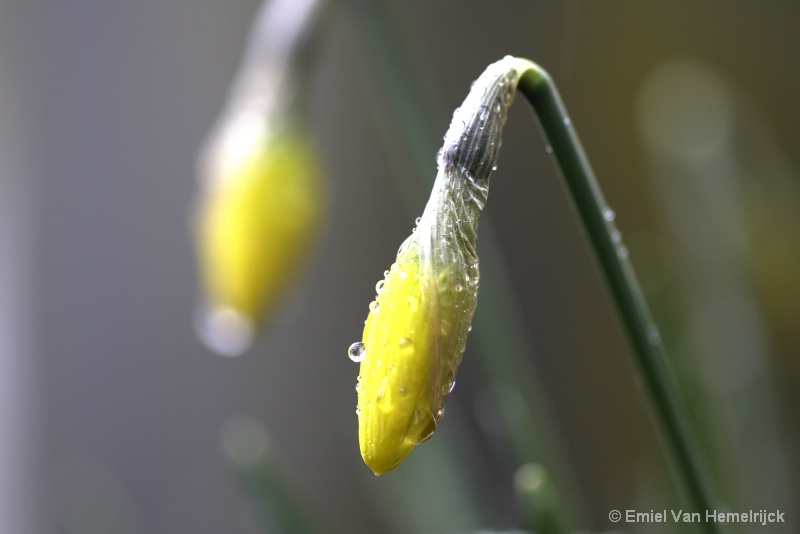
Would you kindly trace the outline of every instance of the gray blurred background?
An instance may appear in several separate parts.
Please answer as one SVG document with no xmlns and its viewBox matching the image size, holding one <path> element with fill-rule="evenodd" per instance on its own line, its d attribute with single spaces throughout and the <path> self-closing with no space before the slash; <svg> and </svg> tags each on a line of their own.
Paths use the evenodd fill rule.
<svg viewBox="0 0 800 534">
<path fill-rule="evenodd" d="M 0 4 L 0 531 L 10 533 L 106 532 L 95 525 L 114 515 L 129 532 L 158 534 L 257 532 L 247 519 L 242 488 L 219 449 L 219 427 L 233 415 L 252 414 L 265 424 L 279 452 L 281 467 L 338 532 L 409 532 L 383 512 L 393 501 L 381 498 L 395 473 L 375 479 L 358 455 L 355 383 L 358 368 L 345 355 L 349 344 L 359 339 L 374 287 L 415 221 L 399 201 L 395 183 L 414 173 L 409 146 L 394 121 L 363 16 L 346 1 L 333 16 L 313 80 L 312 115 L 327 166 L 333 204 L 323 238 L 289 311 L 242 358 L 226 359 L 211 354 L 196 338 L 191 323 L 198 294 L 187 220 L 197 150 L 224 102 L 258 1 L 155 0 L 3 0 Z M 387 7 L 438 134 L 443 135 L 453 112 L 485 65 L 509 53 L 530 58 L 547 68 L 560 88 L 653 305 L 706 450 L 716 450 L 709 468 L 734 510 L 788 507 L 789 533 L 800 529 L 797 492 L 800 365 L 800 67 L 800 4 L 794 1 L 752 2 L 516 1 L 394 0 Z M 494 222 L 516 301 L 508 303 L 524 330 L 534 368 L 582 501 L 577 527 L 589 532 L 607 529 L 610 508 L 665 509 L 663 453 L 630 357 L 532 115 L 522 99 L 512 108 L 485 216 Z M 484 501 L 486 527 L 511 528 L 514 523 L 507 473 L 481 465 L 492 449 L 479 437 L 457 443 L 453 455 L 475 494 L 501 495 Z M 482 375 L 469 349 L 442 428 L 476 418 Z M 462 532 L 474 527 L 442 505 L 443 519 L 419 518 L 409 523 L 424 532 Z M 409 471 L 436 447 L 438 436 L 408 457 Z M 430 152 L 430 181 L 435 173 L 435 146 Z M 626 524 L 624 531 L 663 532 Z"/>
</svg>

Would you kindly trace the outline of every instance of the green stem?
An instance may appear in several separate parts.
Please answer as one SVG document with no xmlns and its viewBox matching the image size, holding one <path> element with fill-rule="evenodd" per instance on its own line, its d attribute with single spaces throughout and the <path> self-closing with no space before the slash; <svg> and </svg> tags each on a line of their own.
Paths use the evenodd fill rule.
<svg viewBox="0 0 800 534">
<path fill-rule="evenodd" d="M 547 72 L 532 63 L 519 80 L 519 89 L 532 106 L 548 141 L 608 284 L 609 289 L 631 344 L 675 460 L 675 464 L 682 476 L 689 501 L 694 510 L 702 514 L 716 508 L 703 475 L 694 443 L 690 436 L 671 381 L 665 352 L 660 337 L 627 256 L 627 251 L 613 222 L 613 213 L 605 202 L 592 170 L 554 84 Z M 703 523 L 706 532 L 720 532 L 718 525 L 712 521 Z"/>
</svg>

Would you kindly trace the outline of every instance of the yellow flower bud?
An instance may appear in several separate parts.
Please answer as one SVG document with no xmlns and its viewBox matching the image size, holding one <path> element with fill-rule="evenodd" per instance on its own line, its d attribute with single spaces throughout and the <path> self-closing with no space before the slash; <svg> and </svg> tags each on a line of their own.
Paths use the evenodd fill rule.
<svg viewBox="0 0 800 534">
<path fill-rule="evenodd" d="M 439 169 L 432 195 L 414 232 L 399 249 L 396 261 L 376 287 L 377 297 L 370 307 L 361 342 L 350 347 L 350 358 L 361 362 L 358 390 L 359 442 L 363 459 L 377 476 L 398 466 L 415 446 L 431 437 L 444 414 L 445 400 L 454 386 L 456 371 L 461 361 L 476 304 L 479 277 L 478 260 L 475 249 L 478 219 L 487 197 L 489 176 L 494 169 L 507 109 L 513 97 L 519 73 L 506 59 L 491 66 L 475 83 L 467 99 L 455 114 L 439 157 Z"/>
<path fill-rule="evenodd" d="M 199 334 L 211 349 L 226 355 L 237 355 L 248 348 L 259 324 L 274 313 L 291 288 L 308 254 L 319 226 L 325 201 L 325 189 L 315 146 L 305 128 L 305 88 L 310 67 L 311 47 L 323 17 L 324 3 L 316 0 L 277 0 L 264 3 L 254 22 L 240 69 L 232 85 L 228 101 L 202 152 L 199 169 L 201 190 L 195 202 L 195 243 L 205 309 L 198 325 Z"/>
<path fill-rule="evenodd" d="M 202 327 L 208 343 L 219 352 L 234 354 L 246 349 L 258 323 L 271 314 L 286 295 L 304 262 L 316 236 L 324 205 L 324 189 L 321 178 L 321 167 L 310 139 L 298 131 L 283 131 L 269 137 L 259 126 L 239 124 L 238 138 L 229 149 L 223 148 L 210 163 L 211 176 L 196 208 L 196 245 L 205 302 L 208 314 Z"/>
</svg>

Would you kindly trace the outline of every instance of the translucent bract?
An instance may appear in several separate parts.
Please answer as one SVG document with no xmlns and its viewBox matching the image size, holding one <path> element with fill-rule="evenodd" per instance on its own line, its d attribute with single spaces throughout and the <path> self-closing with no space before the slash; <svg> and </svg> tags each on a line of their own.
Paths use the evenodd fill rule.
<svg viewBox="0 0 800 534">
<path fill-rule="evenodd" d="M 461 361 L 476 304 L 479 276 L 476 246 L 478 218 L 487 198 L 489 177 L 495 166 L 508 107 L 512 101 L 520 74 L 518 60 L 507 58 L 490 66 L 476 82 L 464 103 L 455 113 L 438 159 L 439 169 L 431 197 L 414 232 L 402 245 L 372 305 L 364 328 L 358 394 L 359 439 L 362 457 L 375 474 L 379 475 L 398 466 L 414 447 L 430 438 L 444 414 L 445 402 L 454 382 L 457 369 Z"/>
</svg>

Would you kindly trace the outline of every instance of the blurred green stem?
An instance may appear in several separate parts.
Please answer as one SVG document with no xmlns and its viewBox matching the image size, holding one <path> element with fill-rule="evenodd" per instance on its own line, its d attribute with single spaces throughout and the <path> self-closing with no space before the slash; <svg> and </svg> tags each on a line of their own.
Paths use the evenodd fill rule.
<svg viewBox="0 0 800 534">
<path fill-rule="evenodd" d="M 257 419 L 247 416 L 235 416 L 224 423 L 220 432 L 220 443 L 222 452 L 235 468 L 256 516 L 257 523 L 264 533 L 291 534 L 312 534 L 329 531 L 328 527 L 311 508 L 307 499 L 280 473 L 274 445 L 265 426 Z"/>
<path fill-rule="evenodd" d="M 613 223 L 614 213 L 606 204 L 588 161 L 554 84 L 546 71 L 532 62 L 520 79 L 519 88 L 534 109 L 557 163 L 601 268 L 629 339 L 676 463 L 684 482 L 687 496 L 694 511 L 704 514 L 706 510 L 716 510 L 702 471 L 694 442 L 689 433 L 671 381 L 664 347 L 627 256 L 628 252 L 621 239 L 621 235 Z M 714 533 L 721 531 L 716 523 L 712 521 L 702 523 L 706 532 Z"/>
</svg>

